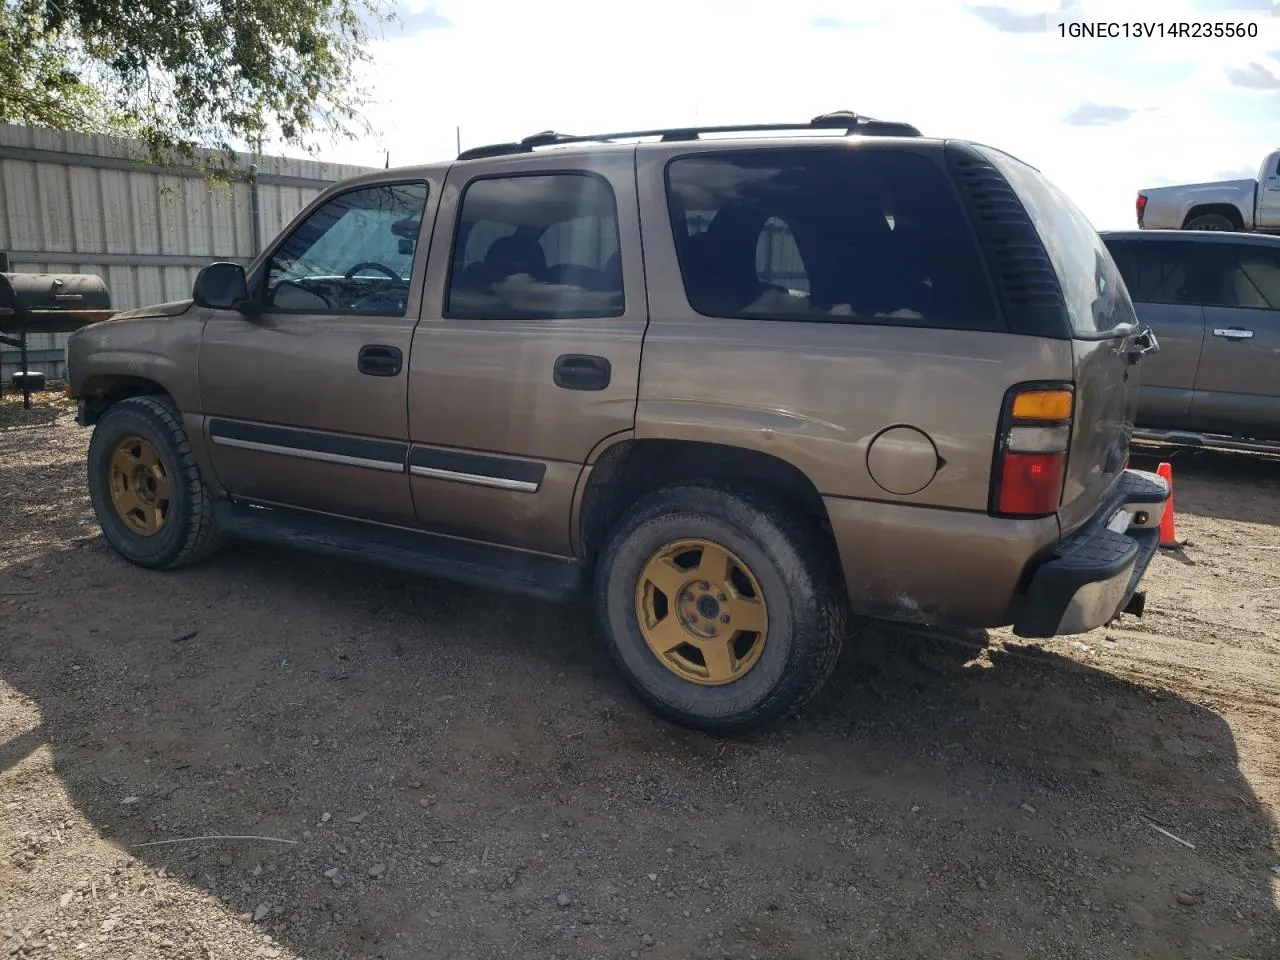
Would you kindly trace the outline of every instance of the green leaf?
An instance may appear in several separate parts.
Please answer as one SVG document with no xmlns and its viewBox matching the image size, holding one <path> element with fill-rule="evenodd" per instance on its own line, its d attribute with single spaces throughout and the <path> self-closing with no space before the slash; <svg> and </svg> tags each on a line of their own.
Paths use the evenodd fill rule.
<svg viewBox="0 0 1280 960">
<path fill-rule="evenodd" d="M 152 160 L 208 163 L 204 148 L 223 148 L 232 143 L 256 143 L 270 131 L 285 144 L 314 152 L 321 142 L 355 138 L 371 132 L 361 112 L 369 97 L 357 84 L 357 68 L 368 61 L 369 26 L 396 19 L 393 8 L 386 0 L 31 0 L 0 0 L 0 122 L 139 137 L 148 144 Z"/>
</svg>

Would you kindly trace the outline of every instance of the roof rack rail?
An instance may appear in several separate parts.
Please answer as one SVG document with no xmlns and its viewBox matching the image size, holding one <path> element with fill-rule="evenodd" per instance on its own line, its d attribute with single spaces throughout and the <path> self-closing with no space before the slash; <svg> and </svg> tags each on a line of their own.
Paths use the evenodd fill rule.
<svg viewBox="0 0 1280 960">
<path fill-rule="evenodd" d="M 695 141 L 705 134 L 785 132 L 803 130 L 843 130 L 845 135 L 917 137 L 922 135 L 917 128 L 907 123 L 877 120 L 848 111 L 837 111 L 815 117 L 807 122 L 669 128 L 584 135 L 572 135 L 549 130 L 534 134 L 516 142 L 495 144 L 471 148 L 458 154 L 457 160 L 465 160 L 534 152 L 539 147 L 657 137 L 663 142 Z"/>
</svg>

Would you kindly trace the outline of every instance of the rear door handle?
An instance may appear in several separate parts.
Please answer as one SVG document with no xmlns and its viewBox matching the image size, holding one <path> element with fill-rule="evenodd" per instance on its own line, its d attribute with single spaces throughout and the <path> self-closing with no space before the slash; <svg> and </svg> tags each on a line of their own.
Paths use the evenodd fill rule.
<svg viewBox="0 0 1280 960">
<path fill-rule="evenodd" d="M 557 386 L 567 389 L 595 391 L 605 389 L 611 381 L 611 363 L 606 358 L 597 356 L 568 354 L 557 357 L 554 367 L 554 381 Z"/>
<path fill-rule="evenodd" d="M 1235 340 L 1240 340 L 1251 339 L 1254 335 L 1254 331 L 1245 329 L 1233 327 L 1234 328 L 1216 328 L 1212 331 L 1214 336 Z"/>
<path fill-rule="evenodd" d="M 402 369 L 403 359 L 402 351 L 398 347 L 376 344 L 361 346 L 358 356 L 358 368 L 361 373 L 372 376 L 385 377 L 393 377 L 398 375 Z"/>
<path fill-rule="evenodd" d="M 1145 356 L 1157 354 L 1160 350 L 1160 344 L 1153 331 L 1148 327 L 1128 339 L 1128 357 L 1130 365 L 1138 363 Z"/>
</svg>

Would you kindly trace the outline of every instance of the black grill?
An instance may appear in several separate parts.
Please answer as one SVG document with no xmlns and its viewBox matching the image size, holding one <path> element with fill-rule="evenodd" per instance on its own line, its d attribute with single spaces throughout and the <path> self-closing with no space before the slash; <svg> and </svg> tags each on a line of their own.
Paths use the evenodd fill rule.
<svg viewBox="0 0 1280 960">
<path fill-rule="evenodd" d="M 92 323 L 107 319 L 112 315 L 109 291 L 100 276 L 86 274 L 41 274 L 0 272 L 0 342 L 18 348 L 21 352 L 22 381 L 25 409 L 30 407 L 31 376 L 27 368 L 27 339 L 29 334 L 70 332 Z"/>
</svg>

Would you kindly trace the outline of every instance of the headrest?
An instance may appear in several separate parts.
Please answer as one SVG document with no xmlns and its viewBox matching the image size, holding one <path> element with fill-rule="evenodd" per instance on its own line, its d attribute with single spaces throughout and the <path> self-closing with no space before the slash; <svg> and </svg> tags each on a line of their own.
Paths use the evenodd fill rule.
<svg viewBox="0 0 1280 960">
<path fill-rule="evenodd" d="M 494 241 L 485 255 L 485 265 L 502 270 L 505 275 L 523 273 L 542 278 L 546 271 L 546 261 L 544 252 L 539 244 L 531 240 L 508 236 Z"/>
</svg>

